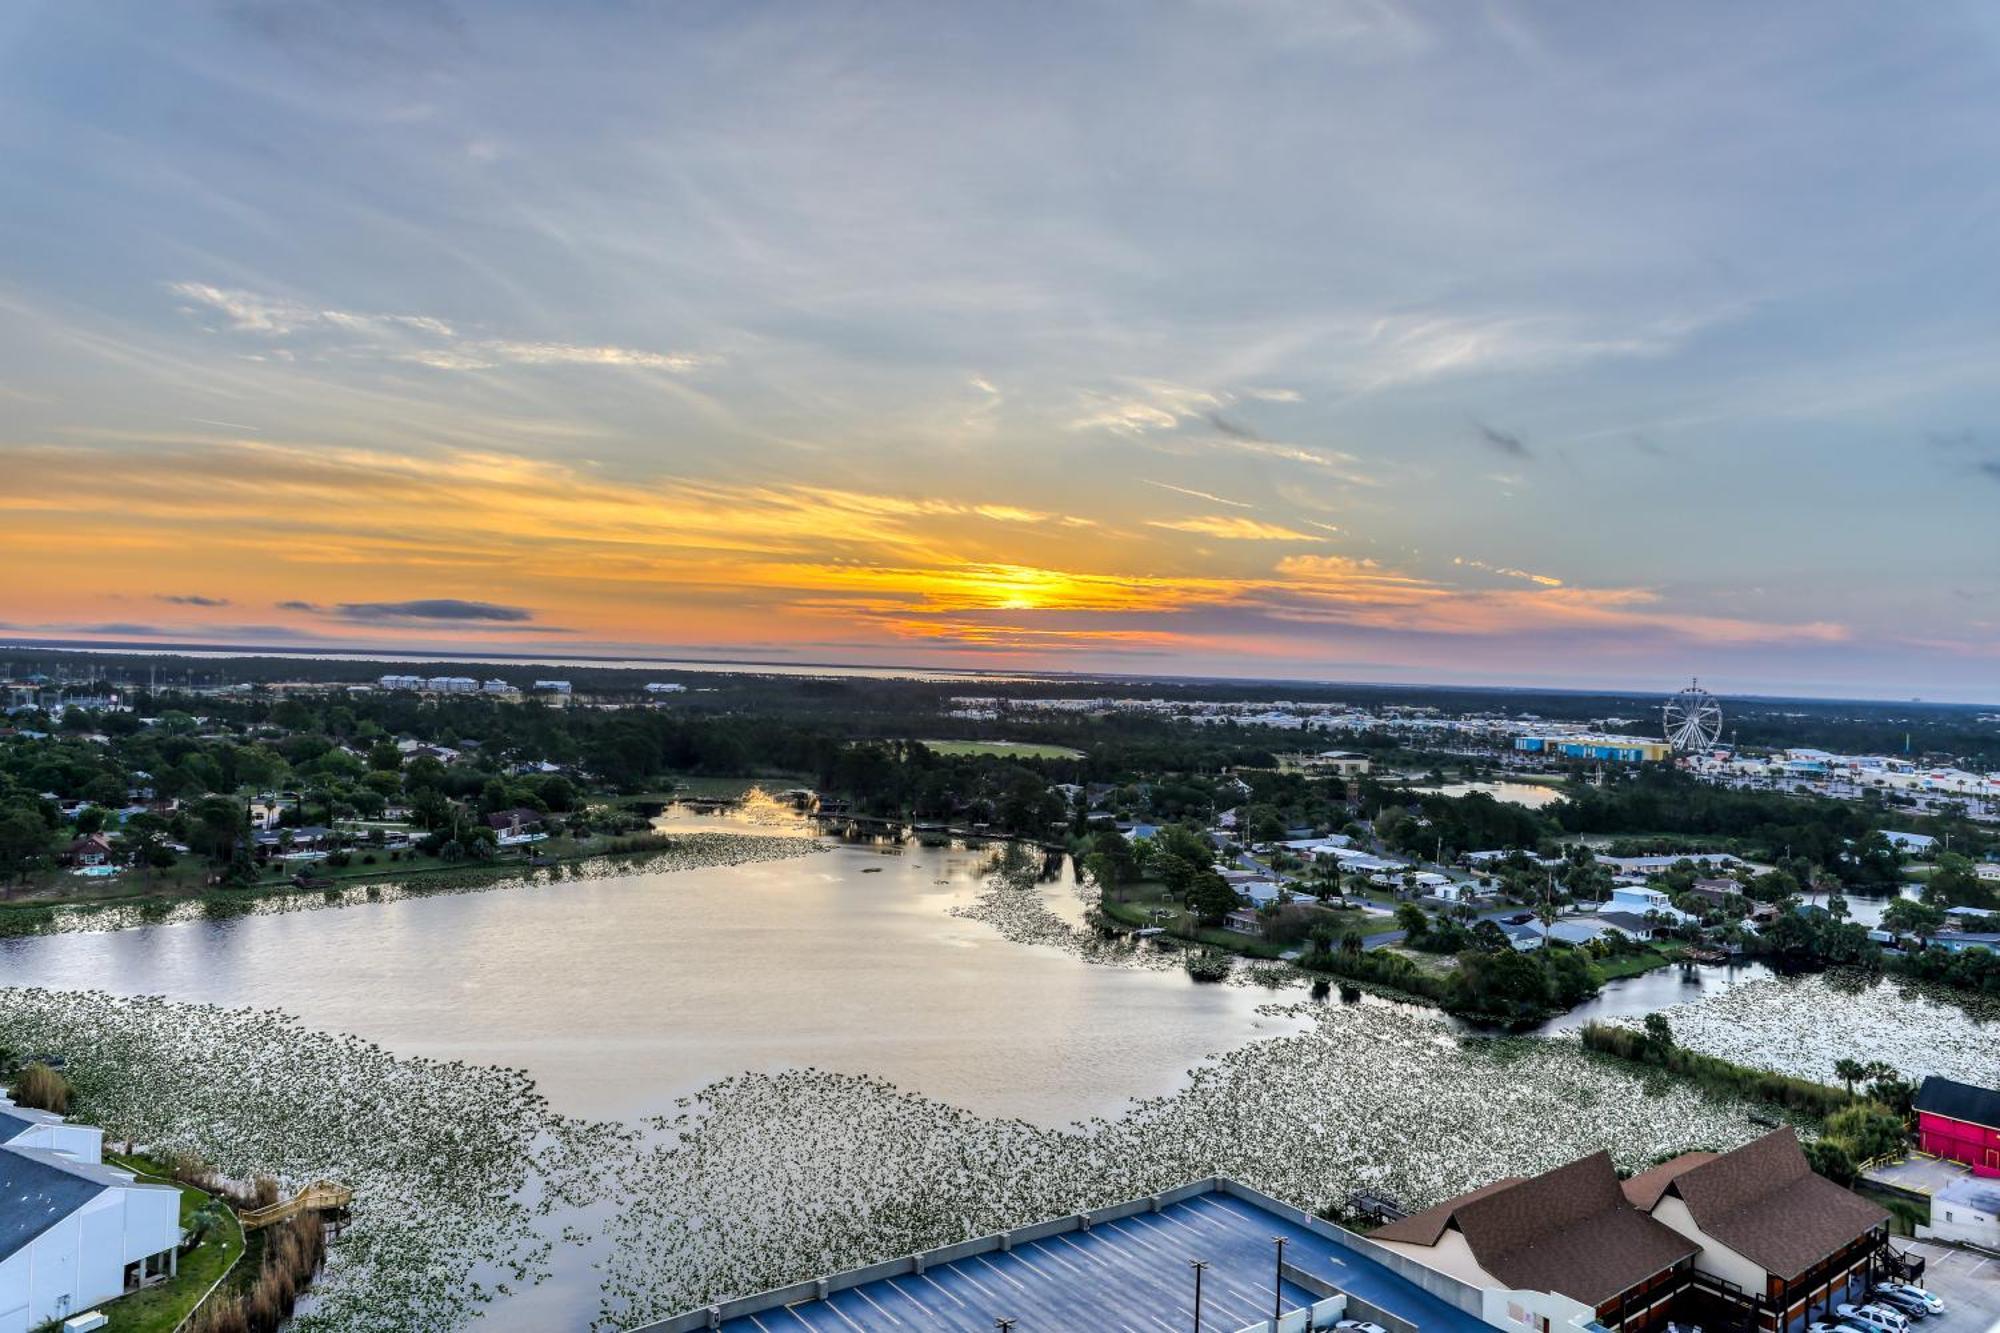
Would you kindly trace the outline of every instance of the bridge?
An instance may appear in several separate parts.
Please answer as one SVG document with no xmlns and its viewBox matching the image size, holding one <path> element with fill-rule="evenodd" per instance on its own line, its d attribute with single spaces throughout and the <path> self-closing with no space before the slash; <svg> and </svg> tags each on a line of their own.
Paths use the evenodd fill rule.
<svg viewBox="0 0 2000 1333">
<path fill-rule="evenodd" d="M 280 1223 L 305 1212 L 337 1211 L 351 1206 L 354 1193 L 352 1188 L 331 1180 L 319 1180 L 303 1188 L 291 1199 L 240 1214 L 240 1222 L 246 1232 Z"/>
</svg>

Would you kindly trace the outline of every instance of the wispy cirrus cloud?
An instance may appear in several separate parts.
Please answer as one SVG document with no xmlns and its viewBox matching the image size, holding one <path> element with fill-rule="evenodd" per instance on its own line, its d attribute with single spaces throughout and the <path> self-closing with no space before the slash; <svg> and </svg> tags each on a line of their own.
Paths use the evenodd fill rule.
<svg viewBox="0 0 2000 1333">
<path fill-rule="evenodd" d="M 155 599 L 162 602 L 178 605 L 203 608 L 217 608 L 229 606 L 231 599 L 198 594 L 158 594 Z"/>
<path fill-rule="evenodd" d="M 1209 515 L 1175 519 L 1149 520 L 1147 526 L 1160 529 L 1231 541 L 1324 542 L 1328 538 L 1239 515 Z"/>
<path fill-rule="evenodd" d="M 482 371 L 504 366 L 578 366 L 660 370 L 682 375 L 716 363 L 715 356 L 681 351 L 665 352 L 610 345 L 462 336 L 450 321 L 426 315 L 360 312 L 317 306 L 296 299 L 184 280 L 168 284 L 168 290 L 190 304 L 186 308 L 222 316 L 226 331 L 254 335 L 268 341 L 302 335 L 363 340 L 341 344 L 344 352 L 452 371 Z"/>
</svg>

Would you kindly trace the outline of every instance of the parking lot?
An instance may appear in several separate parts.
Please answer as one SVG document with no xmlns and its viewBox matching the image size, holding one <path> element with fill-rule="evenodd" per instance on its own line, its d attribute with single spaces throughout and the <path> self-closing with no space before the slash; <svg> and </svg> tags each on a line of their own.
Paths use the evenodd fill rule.
<svg viewBox="0 0 2000 1333">
<path fill-rule="evenodd" d="M 1922 1333 L 2000 1333 L 2000 1259 L 1927 1241 L 1897 1238 L 1895 1242 L 1896 1248 L 1925 1258 L 1927 1267 L 1921 1284 L 1946 1302 L 1946 1314 L 1921 1321 Z"/>
</svg>

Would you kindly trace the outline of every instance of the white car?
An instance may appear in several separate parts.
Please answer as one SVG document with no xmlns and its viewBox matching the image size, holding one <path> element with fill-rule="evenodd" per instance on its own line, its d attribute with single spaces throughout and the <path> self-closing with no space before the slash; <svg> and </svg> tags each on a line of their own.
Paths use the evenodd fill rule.
<svg viewBox="0 0 2000 1333">
<path fill-rule="evenodd" d="M 1808 1333 L 1862 1333 L 1862 1331 L 1846 1324 L 1828 1323 L 1821 1322 L 1809 1324 Z"/>
<path fill-rule="evenodd" d="M 1334 1328 L 1345 1333 L 1388 1333 L 1381 1325 L 1372 1322 L 1349 1319 L 1342 1319 L 1335 1324 Z"/>
<path fill-rule="evenodd" d="M 1935 1315 L 1945 1313 L 1946 1304 L 1941 1298 L 1921 1287 L 1900 1281 L 1884 1281 L 1877 1284 L 1877 1291 L 1898 1296 L 1906 1302 L 1914 1301 L 1922 1305 L 1929 1314 Z"/>
<path fill-rule="evenodd" d="M 1849 1304 L 1840 1304 L 1835 1312 L 1842 1322 L 1852 1325 L 1866 1333 L 1910 1333 L 1910 1321 L 1900 1313 L 1878 1305 L 1857 1306 Z"/>
</svg>

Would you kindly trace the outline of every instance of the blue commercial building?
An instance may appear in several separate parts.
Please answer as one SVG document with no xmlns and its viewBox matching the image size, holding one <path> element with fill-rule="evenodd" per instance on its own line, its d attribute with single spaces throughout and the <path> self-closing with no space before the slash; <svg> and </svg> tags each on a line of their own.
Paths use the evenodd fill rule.
<svg viewBox="0 0 2000 1333">
<path fill-rule="evenodd" d="M 1329 1327 L 1341 1317 L 1370 1320 L 1398 1333 L 1492 1333 L 1491 1327 L 1468 1308 L 1468 1289 L 1369 1243 L 1366 1239 L 1226 1179 L 1214 1178 L 1150 1198 L 984 1237 L 648 1323 L 632 1333 L 799 1333 L 806 1329 L 838 1333 L 991 1333 L 1003 1318 L 1019 1333 L 1157 1333 L 1194 1328 L 1195 1260 L 1202 1261 L 1200 1327 L 1210 1333 L 1270 1328 L 1276 1296 L 1284 1332 Z M 1284 1238 L 1282 1277 L 1276 1238 Z"/>
</svg>

